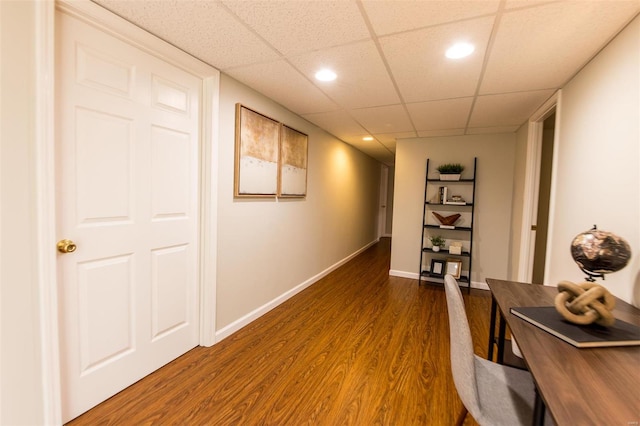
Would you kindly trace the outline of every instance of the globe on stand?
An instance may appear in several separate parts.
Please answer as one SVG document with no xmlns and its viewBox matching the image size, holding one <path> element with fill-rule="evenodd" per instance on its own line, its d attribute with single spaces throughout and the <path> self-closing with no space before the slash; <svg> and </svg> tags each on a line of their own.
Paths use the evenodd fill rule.
<svg viewBox="0 0 640 426">
<path fill-rule="evenodd" d="M 593 228 L 576 236 L 571 243 L 571 255 L 582 271 L 587 275 L 586 282 L 577 284 L 566 281 L 562 281 L 558 286 L 558 294 L 555 299 L 555 307 L 565 320 L 577 324 L 585 325 L 593 323 L 606 327 L 614 324 L 615 320 L 611 312 L 615 305 L 615 298 L 602 286 L 594 283 L 596 278 L 604 278 L 606 274 L 618 271 L 625 267 L 631 258 L 631 250 L 629 244 L 622 238 L 610 232 L 598 230 L 595 224 Z"/>
<path fill-rule="evenodd" d="M 573 240 L 571 244 L 571 255 L 580 268 L 587 276 L 586 280 L 590 282 L 594 282 L 596 277 L 604 279 L 604 274 L 612 273 L 620 270 L 626 266 L 631 257 L 631 250 L 627 241 L 620 237 L 610 232 L 598 230 L 596 224 L 592 229 L 577 235 Z"/>
</svg>

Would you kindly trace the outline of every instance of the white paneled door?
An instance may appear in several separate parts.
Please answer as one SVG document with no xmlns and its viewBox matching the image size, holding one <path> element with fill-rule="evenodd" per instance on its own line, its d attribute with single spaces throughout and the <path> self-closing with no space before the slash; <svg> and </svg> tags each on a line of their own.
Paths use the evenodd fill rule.
<svg viewBox="0 0 640 426">
<path fill-rule="evenodd" d="M 58 247 L 63 420 L 70 420 L 197 345 L 199 332 L 198 291 L 198 184 L 199 112 L 202 80 L 92 26 L 59 11 L 56 16 L 56 177 L 57 239 L 73 241 L 76 246 Z"/>
</svg>

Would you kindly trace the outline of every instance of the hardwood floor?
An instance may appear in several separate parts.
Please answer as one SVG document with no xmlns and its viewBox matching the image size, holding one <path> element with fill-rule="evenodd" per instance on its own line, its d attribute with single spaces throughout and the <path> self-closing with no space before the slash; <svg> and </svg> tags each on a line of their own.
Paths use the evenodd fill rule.
<svg viewBox="0 0 640 426">
<path fill-rule="evenodd" d="M 383 240 L 312 286 L 211 348 L 198 347 L 138 382 L 71 422 L 72 425 L 98 424 L 271 425 L 453 425 L 462 407 L 450 373 L 448 324 L 444 291 L 441 287 L 417 285 L 417 280 L 389 277 L 390 240 Z M 477 354 L 486 356 L 490 303 L 489 292 L 473 290 L 471 296 L 464 296 Z M 475 424 L 468 415 L 465 424 Z"/>
</svg>

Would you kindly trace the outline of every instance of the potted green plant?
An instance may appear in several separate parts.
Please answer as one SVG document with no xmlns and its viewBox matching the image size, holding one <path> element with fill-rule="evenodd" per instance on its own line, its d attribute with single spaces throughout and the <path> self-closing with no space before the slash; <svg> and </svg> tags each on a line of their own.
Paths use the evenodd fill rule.
<svg viewBox="0 0 640 426">
<path fill-rule="evenodd" d="M 445 239 L 438 235 L 439 236 L 433 236 L 429 237 L 433 247 L 432 248 L 433 251 L 436 252 L 440 251 L 440 248 L 443 248 L 445 245 Z"/>
<path fill-rule="evenodd" d="M 460 180 L 461 174 L 465 167 L 459 163 L 448 163 L 438 166 L 437 170 L 440 174 L 440 180 L 445 181 L 455 181 Z"/>
</svg>

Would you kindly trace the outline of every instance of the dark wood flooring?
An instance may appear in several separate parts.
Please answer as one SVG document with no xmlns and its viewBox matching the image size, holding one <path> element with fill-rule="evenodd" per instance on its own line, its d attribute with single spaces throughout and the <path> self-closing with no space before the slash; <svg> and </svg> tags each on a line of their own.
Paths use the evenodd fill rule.
<svg viewBox="0 0 640 426">
<path fill-rule="evenodd" d="M 453 425 L 462 407 L 450 373 L 448 325 L 445 296 L 442 287 L 418 285 L 416 280 L 389 276 L 390 240 L 384 239 L 351 261 L 265 315 L 211 348 L 197 347 L 74 420 L 71 425 L 137 425 L 152 424 L 195 425 Z M 485 356 L 489 322 L 490 298 L 488 291 L 474 290 L 465 297 L 476 353 Z M 475 424 L 468 415 L 465 425 Z"/>
</svg>

